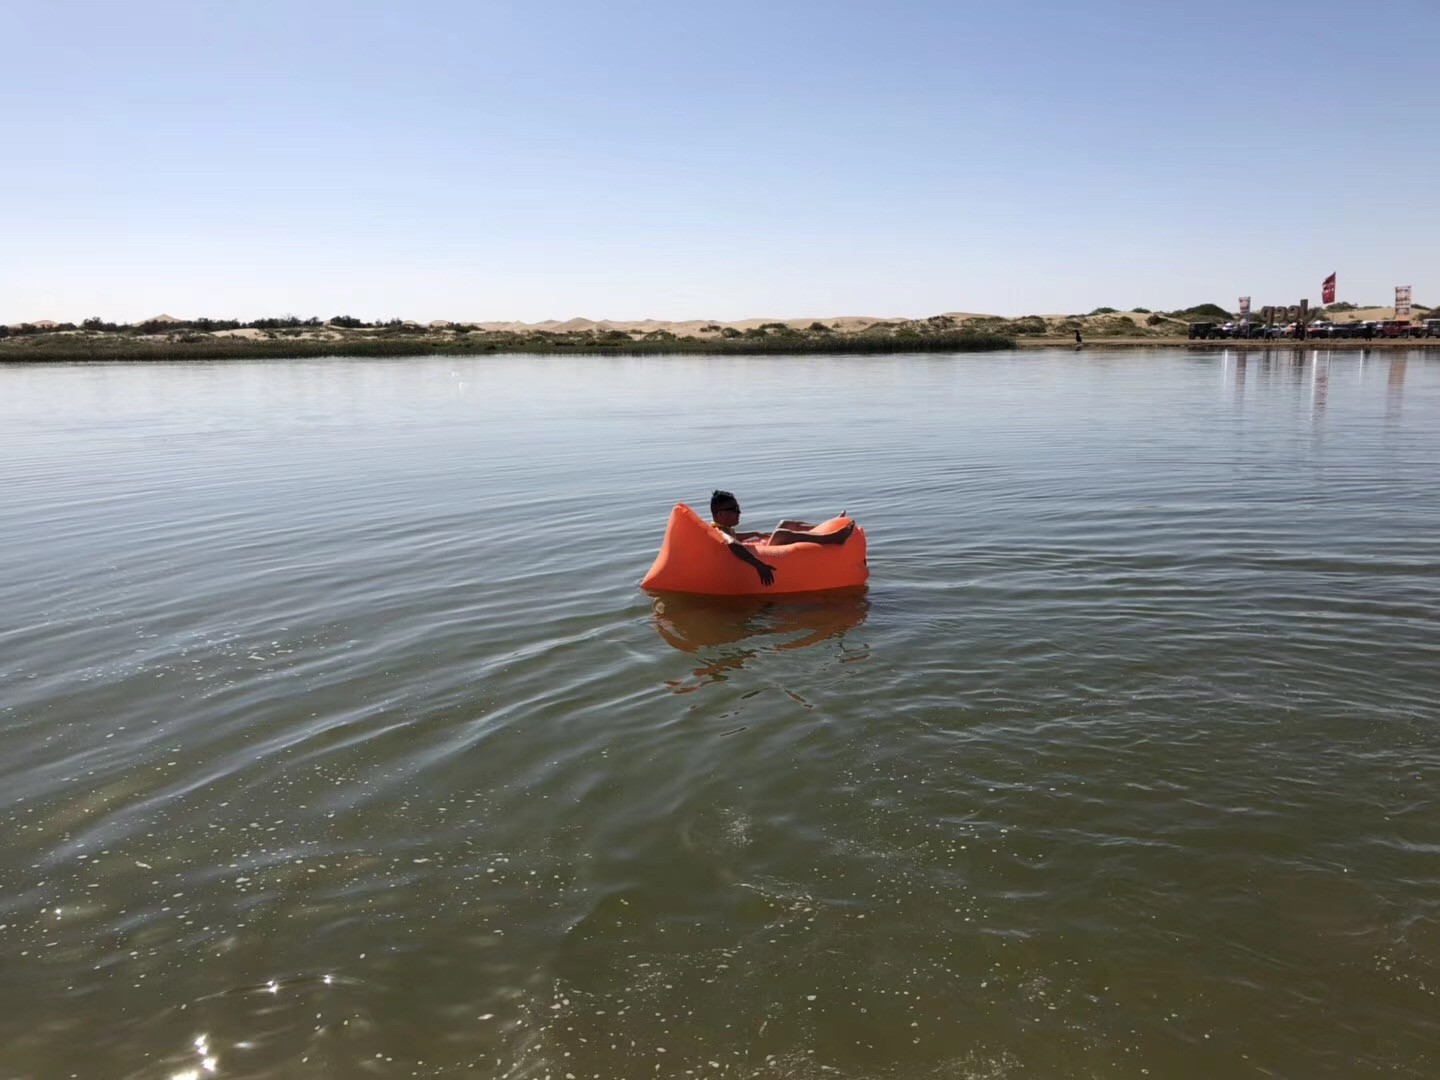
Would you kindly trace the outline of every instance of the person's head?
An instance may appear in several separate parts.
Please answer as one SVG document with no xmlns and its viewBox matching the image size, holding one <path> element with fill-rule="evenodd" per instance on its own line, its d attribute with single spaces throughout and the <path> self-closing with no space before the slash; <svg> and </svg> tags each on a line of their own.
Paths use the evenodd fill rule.
<svg viewBox="0 0 1440 1080">
<path fill-rule="evenodd" d="M 720 490 L 713 490 L 711 498 L 710 507 L 712 520 L 718 524 L 732 528 L 739 522 L 741 514 L 740 506 L 738 500 L 734 494 L 728 491 Z"/>
</svg>

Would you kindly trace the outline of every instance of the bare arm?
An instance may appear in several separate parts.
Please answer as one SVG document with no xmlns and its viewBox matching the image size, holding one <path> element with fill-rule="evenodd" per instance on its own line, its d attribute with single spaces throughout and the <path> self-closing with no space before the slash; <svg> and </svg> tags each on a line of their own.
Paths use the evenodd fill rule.
<svg viewBox="0 0 1440 1080">
<path fill-rule="evenodd" d="M 734 540 L 727 545 L 730 551 L 738 558 L 755 568 L 762 584 L 768 587 L 774 583 L 774 568 L 763 562 L 741 543 Z"/>
</svg>

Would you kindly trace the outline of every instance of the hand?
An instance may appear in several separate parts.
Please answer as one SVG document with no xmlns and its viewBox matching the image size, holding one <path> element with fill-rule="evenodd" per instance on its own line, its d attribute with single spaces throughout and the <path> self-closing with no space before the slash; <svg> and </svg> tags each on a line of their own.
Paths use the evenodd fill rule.
<svg viewBox="0 0 1440 1080">
<path fill-rule="evenodd" d="M 761 563 L 756 566 L 757 573 L 763 585 L 768 587 L 773 585 L 774 579 L 775 567 Z"/>
</svg>

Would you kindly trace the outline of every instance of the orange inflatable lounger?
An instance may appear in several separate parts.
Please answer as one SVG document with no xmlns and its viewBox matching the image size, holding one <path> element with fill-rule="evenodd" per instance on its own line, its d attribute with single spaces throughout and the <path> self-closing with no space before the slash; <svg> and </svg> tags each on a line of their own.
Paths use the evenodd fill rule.
<svg viewBox="0 0 1440 1080">
<path fill-rule="evenodd" d="M 772 546 L 755 540 L 746 544 L 758 558 L 775 568 L 774 585 L 763 586 L 754 567 L 737 558 L 729 549 L 727 537 L 684 504 L 677 505 L 671 513 L 660 552 L 640 586 L 655 591 L 721 596 L 766 596 L 858 587 L 864 585 L 868 577 L 865 534 L 858 526 L 843 545 L 823 545 L 806 543 Z M 851 521 L 847 518 L 834 518 L 815 527 L 817 533 L 835 533 Z"/>
</svg>

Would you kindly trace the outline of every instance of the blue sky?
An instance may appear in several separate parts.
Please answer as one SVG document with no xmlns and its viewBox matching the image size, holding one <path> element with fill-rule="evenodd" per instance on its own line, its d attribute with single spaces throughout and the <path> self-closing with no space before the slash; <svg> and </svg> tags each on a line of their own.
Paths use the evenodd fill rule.
<svg viewBox="0 0 1440 1080">
<path fill-rule="evenodd" d="M 490 319 L 913 315 L 959 310 L 1014 314 L 1086 311 L 1100 304 L 1168 308 L 1251 293 L 1257 305 L 1318 298 L 1320 278 L 1338 270 L 1341 299 L 1387 304 L 1395 284 L 1413 284 L 1417 302 L 1440 304 L 1440 5 L 1433 0 L 1179 4 L 1022 2 L 758 3 L 385 2 L 113 3 L 19 0 L 9 6 L 0 81 L 0 320 L 277 315 Z"/>
</svg>

